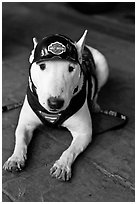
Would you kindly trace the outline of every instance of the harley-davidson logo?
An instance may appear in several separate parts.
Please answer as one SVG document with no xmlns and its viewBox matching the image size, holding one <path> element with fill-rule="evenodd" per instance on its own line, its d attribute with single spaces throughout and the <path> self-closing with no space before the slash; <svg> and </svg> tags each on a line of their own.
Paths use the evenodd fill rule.
<svg viewBox="0 0 137 204">
<path fill-rule="evenodd" d="M 63 54 L 61 53 L 66 52 L 66 48 L 62 43 L 58 42 L 53 42 L 55 43 L 51 43 L 48 47 L 48 51 L 52 52 L 53 54 L 58 55 Z"/>
</svg>

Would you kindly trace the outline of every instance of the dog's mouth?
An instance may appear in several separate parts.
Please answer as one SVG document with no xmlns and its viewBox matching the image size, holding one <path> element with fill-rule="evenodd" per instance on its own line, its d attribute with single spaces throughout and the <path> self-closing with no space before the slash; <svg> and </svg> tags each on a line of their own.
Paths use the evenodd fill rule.
<svg viewBox="0 0 137 204">
<path fill-rule="evenodd" d="M 51 113 L 58 113 L 62 111 L 59 109 L 49 109 L 48 111 Z"/>
</svg>

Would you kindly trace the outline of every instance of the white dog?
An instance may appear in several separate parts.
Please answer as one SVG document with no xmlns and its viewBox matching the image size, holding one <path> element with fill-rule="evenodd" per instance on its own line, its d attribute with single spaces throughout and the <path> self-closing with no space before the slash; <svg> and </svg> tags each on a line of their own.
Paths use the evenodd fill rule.
<svg viewBox="0 0 137 204">
<path fill-rule="evenodd" d="M 99 110 L 99 107 L 96 102 L 98 93 L 100 89 L 105 83 L 108 77 L 108 66 L 104 57 L 100 52 L 93 48 L 85 45 L 85 38 L 87 33 L 87 29 L 81 38 L 78 42 L 73 42 L 68 38 L 62 35 L 57 34 L 44 38 L 38 43 L 35 37 L 33 38 L 34 46 L 29 60 L 30 64 L 29 83 L 26 97 L 21 111 L 19 120 L 15 135 L 16 135 L 16 142 L 14 151 L 11 157 L 4 163 L 4 169 L 11 171 L 14 170 L 20 170 L 24 166 L 27 155 L 27 147 L 32 138 L 34 129 L 42 123 L 53 126 L 64 126 L 71 132 L 73 139 L 70 146 L 68 148 L 55 163 L 51 169 L 50 174 L 58 179 L 69 180 L 71 176 L 71 168 L 72 164 L 77 157 L 88 145 L 92 140 L 92 113 L 91 109 L 95 111 Z"/>
</svg>

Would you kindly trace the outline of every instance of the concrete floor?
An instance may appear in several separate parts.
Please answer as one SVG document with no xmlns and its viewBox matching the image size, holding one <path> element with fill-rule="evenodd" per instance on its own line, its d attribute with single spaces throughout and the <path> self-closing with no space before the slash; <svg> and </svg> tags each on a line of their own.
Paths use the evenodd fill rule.
<svg viewBox="0 0 137 204">
<path fill-rule="evenodd" d="M 128 9 L 123 3 L 119 5 L 110 13 L 104 13 L 95 15 L 88 15 L 80 13 L 71 7 L 66 3 L 3 3 L 3 105 L 17 102 L 23 99 L 26 91 L 28 76 L 28 60 L 29 54 L 32 48 L 32 37 L 36 36 L 39 39 L 50 33 L 62 33 L 67 35 L 74 40 L 78 40 L 85 29 L 88 29 L 87 43 L 101 51 L 107 57 L 110 68 L 110 77 L 107 83 L 102 90 L 99 97 L 99 102 L 103 108 L 115 110 L 124 113 L 129 117 L 129 121 L 127 125 L 121 129 L 113 131 L 109 131 L 103 134 L 96 134 L 103 125 L 105 118 L 99 123 L 101 123 L 95 132 L 93 141 L 85 151 L 79 157 L 73 166 L 73 174 L 72 179 L 68 182 L 61 182 L 50 177 L 49 170 L 54 162 L 69 145 L 71 141 L 71 136 L 69 132 L 65 130 L 53 129 L 42 127 L 36 130 L 32 141 L 29 146 L 28 154 L 28 158 L 25 169 L 19 173 L 10 173 L 3 170 L 3 201 L 6 202 L 24 201 L 29 202 L 54 202 L 113 202 L 133 202 L 135 189 L 134 182 L 134 127 L 135 108 L 134 99 L 134 82 L 135 78 L 134 73 L 134 30 L 133 13 L 129 3 Z M 3 140 L 2 138 L 3 153 L 2 158 L 4 163 L 13 152 L 14 144 L 14 133 L 20 110 L 19 109 L 3 113 Z"/>
</svg>

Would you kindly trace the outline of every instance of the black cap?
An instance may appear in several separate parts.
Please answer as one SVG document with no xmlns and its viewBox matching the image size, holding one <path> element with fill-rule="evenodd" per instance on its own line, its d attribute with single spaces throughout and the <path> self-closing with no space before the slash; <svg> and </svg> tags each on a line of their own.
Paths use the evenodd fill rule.
<svg viewBox="0 0 137 204">
<path fill-rule="evenodd" d="M 73 61 L 77 63 L 79 62 L 78 59 L 78 53 L 75 44 L 72 40 L 67 37 L 63 35 L 57 34 L 49 36 L 48 36 L 42 39 L 37 45 L 34 52 L 34 57 L 33 62 L 37 62 L 37 63 L 42 61 L 49 60 L 53 60 L 57 59 L 64 60 Z"/>
</svg>

